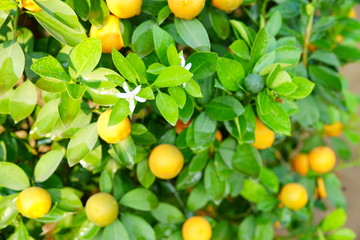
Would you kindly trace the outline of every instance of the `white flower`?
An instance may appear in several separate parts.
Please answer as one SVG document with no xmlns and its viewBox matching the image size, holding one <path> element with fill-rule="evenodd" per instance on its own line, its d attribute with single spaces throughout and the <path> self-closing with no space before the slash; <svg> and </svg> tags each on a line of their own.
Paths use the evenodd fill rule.
<svg viewBox="0 0 360 240">
<path fill-rule="evenodd" d="M 140 92 L 141 88 L 141 85 L 138 86 L 132 91 L 131 92 L 126 82 L 124 82 L 123 87 L 125 93 L 117 93 L 116 96 L 120 98 L 126 99 L 129 103 L 129 107 L 132 114 L 135 108 L 135 100 L 139 102 L 144 102 L 147 100 L 136 95 Z"/>
<path fill-rule="evenodd" d="M 192 65 L 191 63 L 186 64 L 185 58 L 181 55 L 180 54 L 181 64 L 180 63 L 181 67 L 182 67 L 189 71 L 191 69 Z M 186 83 L 184 83 L 182 84 L 184 88 L 186 87 Z"/>
</svg>

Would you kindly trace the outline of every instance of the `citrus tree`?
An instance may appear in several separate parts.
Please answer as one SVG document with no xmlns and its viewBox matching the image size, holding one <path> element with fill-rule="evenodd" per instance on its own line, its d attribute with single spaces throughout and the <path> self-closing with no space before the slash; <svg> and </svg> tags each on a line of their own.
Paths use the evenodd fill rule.
<svg viewBox="0 0 360 240">
<path fill-rule="evenodd" d="M 356 45 L 360 40 L 360 23 L 354 16 L 355 0 L 211 0 L 35 0 L 1 0 L 0 6 L 0 239 L 32 239 L 211 240 L 323 239 L 339 240 L 356 239 L 355 233 L 346 226 L 346 201 L 334 170 L 354 165 L 349 145 L 359 143 L 360 138 L 355 131 L 359 98 L 348 90 L 348 82 L 338 69 L 346 63 L 360 60 L 360 52 Z M 315 210 L 333 209 L 320 223 L 314 220 Z"/>
</svg>

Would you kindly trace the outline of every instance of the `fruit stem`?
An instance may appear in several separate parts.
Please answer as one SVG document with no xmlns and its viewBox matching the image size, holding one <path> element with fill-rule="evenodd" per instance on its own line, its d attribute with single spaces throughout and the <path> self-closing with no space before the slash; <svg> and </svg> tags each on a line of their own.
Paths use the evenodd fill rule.
<svg viewBox="0 0 360 240">
<path fill-rule="evenodd" d="M 185 214 L 185 215 L 187 218 L 191 217 L 191 214 L 188 212 L 184 203 L 180 197 L 178 193 L 173 185 L 170 181 L 166 181 L 165 184 L 166 186 L 174 196 L 177 201 L 179 205 L 182 209 Z"/>
<path fill-rule="evenodd" d="M 317 2 L 318 1 L 314 0 L 313 3 L 309 3 L 306 7 L 306 11 L 309 17 L 305 32 L 303 47 L 303 52 L 302 59 L 305 66 L 309 65 L 308 64 L 308 46 L 310 42 L 310 39 L 313 28 L 314 14 L 315 16 Z"/>
<path fill-rule="evenodd" d="M 16 39 L 17 38 L 17 34 L 18 20 L 20 14 L 19 13 L 19 9 L 17 9 L 15 15 L 13 17 L 13 39 Z"/>
</svg>

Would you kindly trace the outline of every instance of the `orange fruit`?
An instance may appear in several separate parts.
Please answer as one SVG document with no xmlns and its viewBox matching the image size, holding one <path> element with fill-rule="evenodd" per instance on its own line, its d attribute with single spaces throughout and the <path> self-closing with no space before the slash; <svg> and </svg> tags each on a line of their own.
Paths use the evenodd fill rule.
<svg viewBox="0 0 360 240">
<path fill-rule="evenodd" d="M 152 173 L 157 177 L 161 179 L 171 179 L 177 176 L 180 172 L 183 166 L 184 162 L 184 158 L 180 150 L 176 147 L 172 145 L 168 144 L 160 144 L 152 150 L 149 159 L 149 166 Z"/>
<path fill-rule="evenodd" d="M 168 0 L 168 4 L 170 9 L 174 14 L 176 17 L 181 18 L 186 20 L 190 20 L 196 17 L 203 9 L 205 5 L 205 0 Z"/>
<path fill-rule="evenodd" d="M 307 154 L 303 153 L 300 153 L 294 157 L 291 161 L 292 168 L 301 175 L 304 176 L 306 175 L 309 170 L 309 158 Z"/>
<path fill-rule="evenodd" d="M 90 29 L 90 34 L 88 35 L 92 38 L 97 38 L 101 40 L 102 46 L 102 52 L 105 53 L 111 53 L 113 48 L 117 50 L 120 50 L 123 46 L 124 45 L 122 35 L 121 35 L 119 19 L 116 17 L 112 15 L 110 15 L 106 20 L 104 26 L 98 29 L 96 26 L 92 25 Z"/>
<path fill-rule="evenodd" d="M 308 46 L 309 51 L 311 52 L 315 52 L 318 48 L 317 46 L 311 43 L 309 43 Z"/>
<path fill-rule="evenodd" d="M 280 195 L 280 201 L 288 208 L 294 210 L 298 210 L 305 206 L 307 204 L 308 200 L 308 195 L 306 190 L 301 184 L 295 183 L 289 183 L 284 186 L 281 190 Z"/>
<path fill-rule="evenodd" d="M 190 119 L 186 124 L 180 119 L 179 119 L 176 124 L 174 128 L 176 133 L 179 134 L 186 128 L 189 126 L 192 120 Z"/>
<path fill-rule="evenodd" d="M 22 2 L 22 6 L 28 10 L 32 12 L 38 12 L 42 10 L 33 0 L 23 0 Z"/>
<path fill-rule="evenodd" d="M 112 110 L 108 110 L 104 112 L 103 112 L 98 119 L 97 124 L 97 130 L 99 135 L 102 139 L 108 143 L 115 143 L 119 142 L 123 140 L 129 136 L 131 132 L 131 126 L 130 122 L 128 118 L 126 118 L 121 122 L 113 126 L 108 126 L 109 121 Z"/>
<path fill-rule="evenodd" d="M 336 121 L 335 123 L 327 125 L 324 125 L 324 135 L 326 136 L 337 137 L 341 135 L 343 130 L 343 125 L 340 121 Z"/>
<path fill-rule="evenodd" d="M 256 119 L 255 136 L 255 141 L 252 145 L 256 148 L 260 150 L 262 150 L 270 147 L 273 145 L 275 138 L 275 133 L 271 130 L 266 127 L 259 119 Z"/>
<path fill-rule="evenodd" d="M 205 218 L 199 216 L 195 216 L 186 220 L 182 227 L 182 232 L 183 240 L 210 240 L 212 235 L 212 229 L 209 223 Z"/>
<path fill-rule="evenodd" d="M 354 7 L 349 11 L 348 16 L 350 18 L 354 18 L 355 19 L 357 17 L 356 10 Z"/>
<path fill-rule="evenodd" d="M 240 6 L 243 1 L 244 0 L 212 0 L 212 4 L 217 8 L 227 12 L 231 12 L 240 7 Z"/>
<path fill-rule="evenodd" d="M 274 224 L 274 228 L 275 228 L 279 229 L 281 226 L 281 225 L 280 221 L 276 221 Z"/>
<path fill-rule="evenodd" d="M 216 133 L 215 137 L 220 143 L 222 141 L 223 137 L 221 131 L 217 130 Z"/>
<path fill-rule="evenodd" d="M 317 179 L 317 191 L 318 195 L 321 199 L 325 199 L 327 196 L 327 194 L 323 178 L 319 177 Z"/>
<path fill-rule="evenodd" d="M 52 202 L 50 194 L 44 189 L 39 187 L 30 187 L 20 192 L 20 193 L 17 198 L 16 203 L 17 208 L 20 213 L 24 216 L 30 218 L 38 218 L 42 217 L 49 212 Z"/>
<path fill-rule="evenodd" d="M 311 150 L 309 154 L 309 162 L 310 168 L 314 171 L 318 173 L 326 173 L 332 170 L 334 167 L 336 163 L 336 156 L 333 150 L 330 148 L 326 146 L 320 146 Z"/>
<path fill-rule="evenodd" d="M 118 204 L 115 198 L 111 195 L 107 193 L 99 192 L 101 193 L 98 193 L 93 195 L 87 200 L 85 210 L 87 218 L 93 223 L 101 227 L 106 226 L 114 222 L 118 215 Z"/>
<path fill-rule="evenodd" d="M 139 15 L 141 11 L 142 4 L 143 0 L 106 0 L 107 5 L 110 12 L 119 18 L 126 19 L 126 18 L 130 18 L 136 15 Z"/>
<path fill-rule="evenodd" d="M 335 42 L 338 43 L 344 42 L 343 41 L 344 37 L 341 35 L 337 35 L 335 38 Z"/>
</svg>

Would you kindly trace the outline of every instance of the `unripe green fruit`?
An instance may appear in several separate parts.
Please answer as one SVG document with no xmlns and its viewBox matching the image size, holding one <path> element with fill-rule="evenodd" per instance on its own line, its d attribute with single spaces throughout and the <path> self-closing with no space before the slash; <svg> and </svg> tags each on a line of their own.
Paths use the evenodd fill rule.
<svg viewBox="0 0 360 240">
<path fill-rule="evenodd" d="M 244 81 L 244 86 L 245 90 L 252 94 L 256 94 L 262 91 L 264 87 L 264 81 L 263 77 L 258 74 L 254 73 L 248 75 L 247 76 Z"/>
</svg>

